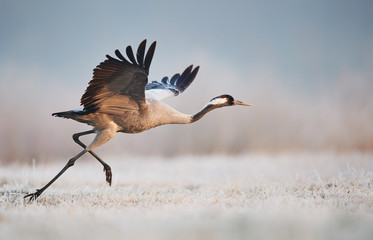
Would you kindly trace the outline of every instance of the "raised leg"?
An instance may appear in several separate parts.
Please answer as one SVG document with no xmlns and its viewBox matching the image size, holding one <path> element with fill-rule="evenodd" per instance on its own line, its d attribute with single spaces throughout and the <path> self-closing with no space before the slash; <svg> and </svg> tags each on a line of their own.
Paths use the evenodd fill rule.
<svg viewBox="0 0 373 240">
<path fill-rule="evenodd" d="M 91 150 L 87 151 L 94 157 L 103 165 L 105 174 L 106 174 L 106 181 L 111 187 L 112 178 L 112 174 L 111 167 L 100 158 Z M 80 135 L 81 136 L 91 134 L 96 132 L 94 130 L 90 130 L 90 131 L 81 132 L 79 133 L 75 133 L 73 136 L 73 140 L 79 145 L 85 149 L 86 149 L 86 145 L 79 140 Z"/>
<path fill-rule="evenodd" d="M 42 188 L 41 189 L 37 189 L 35 193 L 34 193 L 29 194 L 23 197 L 26 198 L 24 199 L 29 198 L 29 202 L 33 202 L 32 201 L 37 199 L 40 195 L 43 192 L 54 182 L 70 167 L 74 165 L 75 161 L 88 151 L 86 150 L 84 150 L 78 154 L 74 157 L 70 159 L 61 171 L 49 182 Z"/>
</svg>

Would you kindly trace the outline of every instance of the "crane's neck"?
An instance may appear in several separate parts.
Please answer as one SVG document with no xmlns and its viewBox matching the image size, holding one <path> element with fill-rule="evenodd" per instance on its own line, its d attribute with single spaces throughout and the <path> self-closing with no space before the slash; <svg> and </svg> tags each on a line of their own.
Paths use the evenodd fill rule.
<svg viewBox="0 0 373 240">
<path fill-rule="evenodd" d="M 187 124 L 195 122 L 202 118 L 206 114 L 214 109 L 222 107 L 222 105 L 218 105 L 208 104 L 195 114 L 191 115 L 184 114 L 174 109 L 167 105 L 157 101 L 149 101 L 148 105 L 152 106 L 148 108 L 150 112 L 146 121 L 150 128 L 166 124 Z"/>
<path fill-rule="evenodd" d="M 195 122 L 199 120 L 209 112 L 215 109 L 222 107 L 221 105 L 217 105 L 207 104 L 207 105 L 200 110 L 200 111 L 195 114 L 191 115 L 187 115 L 182 113 L 176 112 L 179 114 L 174 114 L 173 122 L 170 123 L 185 124 L 187 124 Z"/>
<path fill-rule="evenodd" d="M 195 114 L 191 116 L 190 124 L 191 123 L 195 122 L 201 119 L 204 115 L 213 110 L 218 108 L 223 107 L 218 105 L 207 104 L 205 107 Z"/>
</svg>

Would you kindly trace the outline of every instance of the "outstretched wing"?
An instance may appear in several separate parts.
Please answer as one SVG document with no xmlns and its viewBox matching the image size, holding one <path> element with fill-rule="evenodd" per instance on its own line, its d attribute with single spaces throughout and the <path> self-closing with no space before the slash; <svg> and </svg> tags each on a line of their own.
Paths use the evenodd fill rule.
<svg viewBox="0 0 373 240">
<path fill-rule="evenodd" d="M 199 66 L 193 69 L 193 65 L 187 67 L 181 75 L 179 73 L 175 74 L 170 80 L 168 77 L 164 77 L 161 82 L 155 81 L 151 81 L 153 82 L 147 84 L 145 94 L 147 99 L 154 99 L 159 101 L 169 97 L 176 96 L 183 92 L 194 80 L 199 70 Z"/>
<path fill-rule="evenodd" d="M 93 72 L 93 77 L 81 99 L 81 103 L 84 107 L 84 111 L 89 112 L 103 112 L 108 114 L 121 115 L 126 111 L 131 110 L 137 110 L 146 107 L 145 98 L 145 87 L 148 82 L 148 77 L 149 69 L 154 53 L 157 42 L 153 42 L 149 48 L 145 57 L 146 40 L 142 41 L 137 50 L 136 60 L 130 45 L 126 49 L 126 53 L 129 60 L 125 59 L 118 49 L 114 52 L 119 59 L 106 55 L 107 59 L 96 67 Z"/>
</svg>

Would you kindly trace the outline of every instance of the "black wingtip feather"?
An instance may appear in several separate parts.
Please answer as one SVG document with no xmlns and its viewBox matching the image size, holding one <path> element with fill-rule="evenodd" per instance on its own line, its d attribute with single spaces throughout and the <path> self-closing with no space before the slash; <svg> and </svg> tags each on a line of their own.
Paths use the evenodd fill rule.
<svg viewBox="0 0 373 240">
<path fill-rule="evenodd" d="M 146 43 L 147 42 L 146 39 L 142 41 L 139 46 L 137 50 L 137 54 L 136 56 L 138 64 L 142 67 L 144 66 L 144 57 L 145 53 Z"/>
<path fill-rule="evenodd" d="M 179 78 L 180 76 L 180 74 L 176 73 L 178 74 L 176 74 L 171 78 L 170 83 L 171 85 L 175 85 L 175 84 Z"/>
<path fill-rule="evenodd" d="M 145 71 L 148 75 L 151 63 L 155 50 L 156 45 L 156 41 L 153 42 L 149 48 L 145 56 L 145 53 L 147 40 L 145 38 L 140 44 L 137 50 L 136 55 L 136 59 L 134 53 L 131 46 L 127 46 L 126 51 L 127 56 L 131 63 L 139 66 L 146 70 Z M 115 53 L 119 59 L 128 62 L 118 50 L 116 50 Z"/>
<path fill-rule="evenodd" d="M 145 60 L 144 67 L 147 72 L 148 73 L 149 73 L 149 69 L 151 64 L 152 59 L 154 55 L 156 45 L 156 41 L 154 41 L 149 48 L 146 55 Z"/>
<path fill-rule="evenodd" d="M 106 55 L 107 59 L 113 62 L 117 62 L 116 63 L 120 62 L 118 59 L 114 58 L 109 55 Z M 107 60 L 104 62 L 100 63 L 100 65 L 102 64 L 106 64 L 105 63 Z"/>
<path fill-rule="evenodd" d="M 118 49 L 114 51 L 116 52 L 115 53 L 117 57 L 123 61 L 127 61 L 124 57 L 120 52 Z"/>
<path fill-rule="evenodd" d="M 189 75 L 190 75 L 193 65 L 191 65 L 185 69 L 179 78 L 178 83 L 177 81 L 177 86 L 181 88 L 183 90 L 187 89 L 186 88 L 185 85 L 187 84 Z"/>
<path fill-rule="evenodd" d="M 197 66 L 192 72 L 193 66 L 192 64 L 191 66 L 190 66 L 184 70 L 184 71 L 177 82 L 177 87 L 178 87 L 183 91 L 192 83 L 196 76 L 198 72 L 199 68 L 199 66 Z"/>
<path fill-rule="evenodd" d="M 191 80 L 190 79 L 191 83 L 195 78 L 198 72 L 200 67 L 198 65 L 192 72 L 190 76 Z"/>
<path fill-rule="evenodd" d="M 161 82 L 165 84 L 168 84 L 169 78 L 166 76 L 162 78 Z"/>
<path fill-rule="evenodd" d="M 131 46 L 127 46 L 126 51 L 126 53 L 129 59 L 133 64 L 137 64 L 136 60 L 133 53 L 132 48 Z"/>
</svg>

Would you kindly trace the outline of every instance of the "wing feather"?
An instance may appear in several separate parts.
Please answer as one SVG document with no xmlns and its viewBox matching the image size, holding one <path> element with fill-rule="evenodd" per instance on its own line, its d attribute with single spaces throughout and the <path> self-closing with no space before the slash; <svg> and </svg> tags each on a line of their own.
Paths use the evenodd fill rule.
<svg viewBox="0 0 373 240">
<path fill-rule="evenodd" d="M 147 84 L 145 93 L 147 99 L 154 99 L 159 101 L 169 97 L 176 96 L 183 92 L 193 81 L 198 73 L 199 67 L 198 65 L 192 72 L 193 65 L 187 67 L 181 75 L 178 73 L 174 75 L 170 81 L 167 76 L 162 78 L 161 82 L 155 81 Z"/>
<path fill-rule="evenodd" d="M 150 64 L 151 66 L 152 59 L 154 55 L 156 44 L 156 42 L 153 42 L 149 48 L 145 58 L 144 68 L 149 72 Z"/>
<path fill-rule="evenodd" d="M 176 81 L 179 79 L 180 75 L 181 74 L 175 74 L 171 79 L 170 81 L 170 85 L 175 85 Z"/>
<path fill-rule="evenodd" d="M 144 62 L 144 57 L 146 44 L 146 40 L 144 40 L 139 46 L 137 50 L 137 56 L 136 54 L 137 59 L 137 63 L 141 66 L 143 67 L 144 63 L 143 60 Z"/>
<path fill-rule="evenodd" d="M 130 61 L 129 61 L 117 50 L 114 52 L 119 59 L 106 55 L 107 59 L 99 64 L 93 71 L 93 77 L 81 99 L 81 104 L 83 105 L 86 112 L 94 112 L 98 111 L 110 114 L 119 115 L 124 114 L 125 111 L 137 111 L 142 108 L 146 107 L 145 98 L 145 87 L 148 82 L 148 78 L 149 68 L 155 48 L 155 43 L 152 44 L 153 47 L 146 54 L 152 57 L 146 57 L 146 66 L 144 66 L 143 59 L 144 60 L 146 40 L 144 40 L 139 46 L 137 54 L 137 62 L 134 56 L 131 48 L 129 45 L 126 49 L 127 56 Z"/>
<path fill-rule="evenodd" d="M 130 47 L 129 45 L 126 49 L 126 53 L 128 57 L 133 64 L 136 64 L 136 62 L 132 49 L 131 45 Z"/>
<path fill-rule="evenodd" d="M 128 62 L 124 57 L 119 50 L 115 50 L 115 53 L 118 58 L 123 61 L 127 61 Z"/>
<path fill-rule="evenodd" d="M 169 80 L 167 76 L 166 76 L 162 78 L 161 82 L 165 84 L 169 84 L 168 83 Z"/>
</svg>

